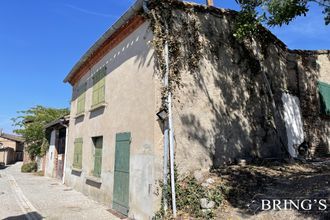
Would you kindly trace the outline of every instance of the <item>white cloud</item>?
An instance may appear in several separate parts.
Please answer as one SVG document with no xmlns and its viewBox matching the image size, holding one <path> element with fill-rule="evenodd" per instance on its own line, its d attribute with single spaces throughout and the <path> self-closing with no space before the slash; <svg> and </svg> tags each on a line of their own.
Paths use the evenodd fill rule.
<svg viewBox="0 0 330 220">
<path fill-rule="evenodd" d="M 72 9 L 80 12 L 83 13 L 87 14 L 92 15 L 98 16 L 105 17 L 117 18 L 117 16 L 103 13 L 93 11 L 85 9 L 69 4 L 65 4 L 65 6 Z"/>
</svg>

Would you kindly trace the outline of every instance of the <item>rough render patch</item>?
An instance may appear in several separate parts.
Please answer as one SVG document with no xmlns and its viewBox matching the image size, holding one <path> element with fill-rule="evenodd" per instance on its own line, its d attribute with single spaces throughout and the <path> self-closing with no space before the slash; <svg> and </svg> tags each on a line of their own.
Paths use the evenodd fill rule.
<svg viewBox="0 0 330 220">
<path fill-rule="evenodd" d="M 135 207 L 135 218 L 140 219 L 144 219 L 149 216 L 153 216 L 153 210 L 149 208 L 153 207 L 153 197 L 155 188 L 154 165 L 154 155 L 144 155 L 136 155 L 131 158 L 131 163 L 136 165 L 131 168 L 130 179 L 131 177 L 131 195 L 132 193 L 131 200 L 131 204 L 140 204 Z M 138 195 L 140 196 L 133 196 Z"/>
<path fill-rule="evenodd" d="M 319 80 L 324 82 L 330 84 L 330 52 L 329 54 L 325 55 L 327 54 L 318 55 L 317 63 L 320 68 L 320 75 Z"/>
<path fill-rule="evenodd" d="M 298 97 L 285 93 L 283 93 L 282 98 L 283 103 L 284 107 L 284 116 L 285 122 L 288 141 L 288 148 L 289 152 L 292 157 L 297 157 L 297 149 L 296 147 L 300 145 L 304 140 L 303 125 L 301 115 L 300 107 L 300 103 Z"/>
</svg>

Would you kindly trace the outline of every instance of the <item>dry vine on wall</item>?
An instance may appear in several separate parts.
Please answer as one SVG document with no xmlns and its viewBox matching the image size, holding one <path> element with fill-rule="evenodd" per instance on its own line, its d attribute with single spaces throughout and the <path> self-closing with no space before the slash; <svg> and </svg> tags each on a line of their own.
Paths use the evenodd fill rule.
<svg viewBox="0 0 330 220">
<path fill-rule="evenodd" d="M 164 79 L 166 68 L 164 53 L 165 42 L 168 42 L 169 52 L 169 86 L 163 88 L 162 95 L 163 105 L 166 105 L 165 101 L 169 91 L 174 92 L 176 88 L 180 88 L 182 85 L 181 73 L 188 70 L 191 74 L 198 70 L 199 62 L 202 55 L 202 44 L 199 38 L 200 34 L 200 24 L 197 18 L 196 12 L 191 8 L 185 7 L 184 3 L 172 0 L 151 0 L 149 3 L 150 12 L 147 16 L 150 21 L 150 26 L 154 34 L 153 41 L 153 46 L 155 50 L 155 61 L 161 79 Z"/>
</svg>

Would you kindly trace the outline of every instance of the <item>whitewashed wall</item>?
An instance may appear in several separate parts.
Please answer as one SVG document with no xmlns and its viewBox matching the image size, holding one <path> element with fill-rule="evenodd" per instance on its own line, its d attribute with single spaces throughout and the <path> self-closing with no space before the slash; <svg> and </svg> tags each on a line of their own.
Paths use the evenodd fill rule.
<svg viewBox="0 0 330 220">
<path fill-rule="evenodd" d="M 45 170 L 45 175 L 51 177 L 53 177 L 54 173 L 54 164 L 55 150 L 55 146 L 56 132 L 54 129 L 51 134 L 50 144 L 49 149 L 47 154 Z"/>
<path fill-rule="evenodd" d="M 295 146 L 299 146 L 304 140 L 304 136 L 302 119 L 301 115 L 300 104 L 298 97 L 285 93 L 283 93 L 282 98 L 284 110 L 283 115 L 284 113 L 284 118 L 285 122 L 288 141 L 288 150 L 289 152 L 292 157 L 297 157 L 297 151 Z"/>
</svg>

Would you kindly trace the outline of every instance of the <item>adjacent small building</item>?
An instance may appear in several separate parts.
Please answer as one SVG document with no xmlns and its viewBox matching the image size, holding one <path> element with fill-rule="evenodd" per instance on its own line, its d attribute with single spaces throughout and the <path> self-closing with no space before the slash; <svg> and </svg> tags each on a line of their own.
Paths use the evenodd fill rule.
<svg viewBox="0 0 330 220">
<path fill-rule="evenodd" d="M 45 130 L 46 136 L 49 143 L 49 147 L 43 159 L 43 167 L 44 175 L 49 177 L 56 178 L 63 181 L 64 179 L 64 171 L 66 154 L 65 154 L 67 146 L 67 138 L 69 122 L 69 116 L 65 116 L 46 125 Z"/>
<path fill-rule="evenodd" d="M 0 134 L 0 162 L 4 165 L 6 165 L 14 163 L 18 161 L 23 161 L 23 157 L 24 153 L 23 154 L 24 146 L 24 141 L 22 137 L 21 136 L 4 133 L 3 133 L 1 129 Z"/>
</svg>

